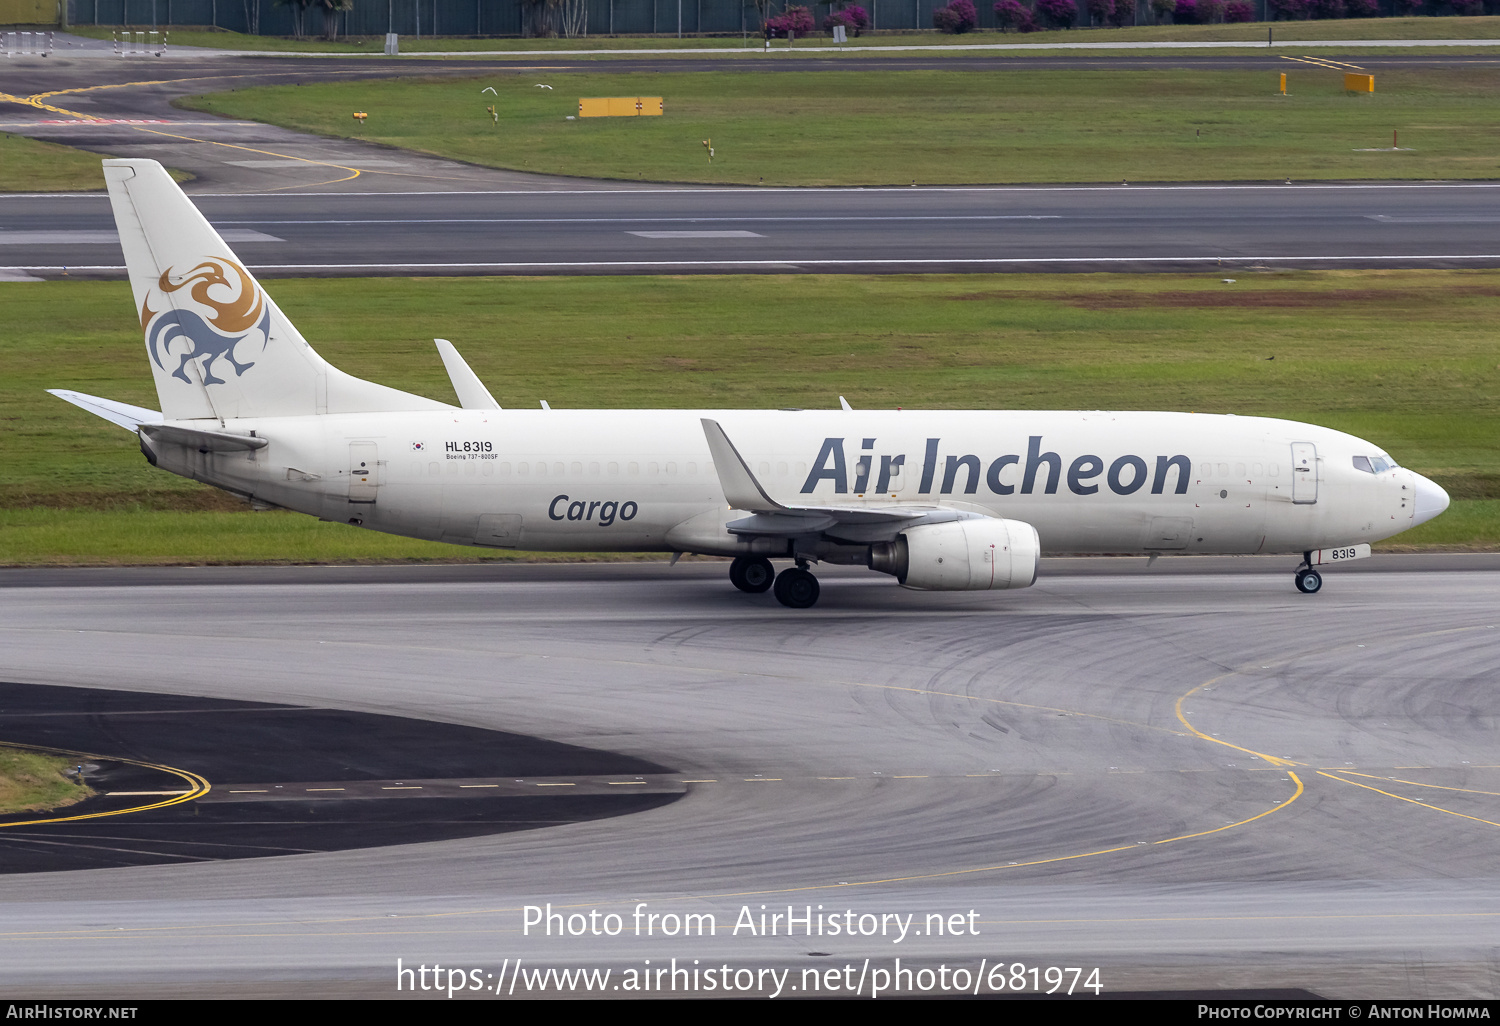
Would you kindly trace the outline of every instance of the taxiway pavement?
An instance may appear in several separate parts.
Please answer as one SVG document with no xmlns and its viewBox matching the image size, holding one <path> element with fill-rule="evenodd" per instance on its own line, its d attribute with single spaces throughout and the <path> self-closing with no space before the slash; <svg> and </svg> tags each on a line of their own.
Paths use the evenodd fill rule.
<svg viewBox="0 0 1500 1026">
<path fill-rule="evenodd" d="M 1496 738 L 1500 579 L 1491 570 L 1334 573 L 1318 597 L 1297 595 L 1286 572 L 1053 575 L 1015 593 L 918 595 L 864 572 L 828 571 L 820 606 L 800 613 L 731 589 L 719 564 L 680 564 L 670 571 L 575 567 L 494 569 L 485 580 L 298 583 L 296 570 L 250 582 L 0 588 L 0 673 L 7 679 L 356 710 L 503 730 L 610 751 L 671 767 L 689 781 L 684 799 L 636 816 L 495 836 L 258 860 L 31 875 L 0 880 L 0 990 L 7 995 L 395 995 L 396 961 L 506 973 L 505 966 L 595 966 L 621 972 L 672 959 L 735 967 L 819 968 L 995 964 L 1100 966 L 1106 991 L 1300 987 L 1328 997 L 1493 997 L 1500 932 L 1500 750 Z M 714 914 L 714 937 L 525 935 L 523 906 L 551 904 L 568 912 Z M 769 937 L 730 928 L 758 907 L 914 916 L 922 935 Z M 941 914 L 973 925 L 938 937 L 926 916 Z"/>
</svg>

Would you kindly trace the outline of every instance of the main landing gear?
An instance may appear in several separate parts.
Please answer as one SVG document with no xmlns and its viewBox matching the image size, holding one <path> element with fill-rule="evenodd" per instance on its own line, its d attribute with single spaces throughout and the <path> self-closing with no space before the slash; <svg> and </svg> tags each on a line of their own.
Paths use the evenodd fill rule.
<svg viewBox="0 0 1500 1026">
<path fill-rule="evenodd" d="M 816 578 L 807 568 L 806 562 L 799 560 L 797 566 L 782 571 L 778 576 L 769 560 L 763 557 L 739 556 L 730 565 L 730 579 L 736 588 L 746 593 L 762 593 L 774 587 L 774 595 L 783 605 L 796 609 L 809 608 L 817 602 L 821 589 Z"/>
<path fill-rule="evenodd" d="M 1321 576 L 1311 565 L 1311 552 L 1304 554 L 1304 563 L 1296 570 L 1294 579 L 1297 590 L 1304 594 L 1315 594 L 1319 592 L 1323 584 Z"/>
<path fill-rule="evenodd" d="M 737 589 L 749 593 L 762 593 L 771 588 L 776 576 L 775 571 L 769 560 L 763 557 L 741 556 L 735 558 L 731 564 L 729 573 L 731 581 Z"/>
<path fill-rule="evenodd" d="M 782 571 L 775 580 L 774 593 L 778 601 L 789 608 L 804 609 L 813 606 L 818 600 L 820 593 L 820 586 L 815 576 L 799 560 L 799 565 Z"/>
</svg>

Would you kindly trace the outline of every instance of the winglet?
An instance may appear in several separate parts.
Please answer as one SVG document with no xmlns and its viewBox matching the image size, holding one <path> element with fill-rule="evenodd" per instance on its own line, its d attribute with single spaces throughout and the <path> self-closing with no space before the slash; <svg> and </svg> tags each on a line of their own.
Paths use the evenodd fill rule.
<svg viewBox="0 0 1500 1026">
<path fill-rule="evenodd" d="M 502 409 L 499 404 L 449 341 L 445 339 L 433 339 L 436 345 L 462 408 L 467 409 Z"/>
<path fill-rule="evenodd" d="M 718 422 L 704 417 L 701 422 L 726 501 L 731 508 L 757 513 L 785 512 L 788 508 L 769 497 Z"/>
<path fill-rule="evenodd" d="M 848 412 L 852 411 L 852 407 L 844 396 L 840 395 L 839 398 L 840 405 L 842 410 Z"/>
</svg>

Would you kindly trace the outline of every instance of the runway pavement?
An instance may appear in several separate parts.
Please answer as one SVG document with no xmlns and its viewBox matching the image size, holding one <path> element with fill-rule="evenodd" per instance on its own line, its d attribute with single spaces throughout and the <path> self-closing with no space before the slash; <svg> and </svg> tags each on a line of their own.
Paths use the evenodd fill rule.
<svg viewBox="0 0 1500 1026">
<path fill-rule="evenodd" d="M 458 979 L 528 993 L 530 968 L 591 966 L 612 971 L 608 988 L 647 967 L 708 968 L 794 970 L 783 985 L 869 989 L 895 967 L 981 966 L 1098 967 L 1105 992 L 1302 988 L 1325 997 L 1494 997 L 1500 986 L 1500 892 L 1496 670 L 1500 670 L 1500 580 L 1492 569 L 1440 570 L 1403 556 L 1404 570 L 1331 575 L 1318 597 L 1297 595 L 1285 567 L 1148 575 L 1132 561 L 1094 561 L 1104 573 L 1044 576 L 1027 591 L 976 595 L 911 594 L 867 572 L 829 570 L 819 607 L 798 613 L 730 588 L 720 565 L 486 568 L 484 580 L 408 568 L 360 583 L 303 570 L 181 572 L 178 586 L 8 577 L 0 592 L 0 679 L 276 703 L 408 717 L 523 734 L 650 761 L 690 779 L 684 799 L 638 815 L 517 833 L 348 852 L 0 878 L 0 991 L 7 996 L 322 995 L 396 997 L 397 963 L 479 971 Z M 525 905 L 621 917 L 619 935 L 525 933 Z M 714 935 L 683 937 L 681 918 L 657 918 L 652 936 L 633 934 L 637 908 L 646 916 L 714 915 Z M 823 934 L 786 936 L 786 907 L 825 914 Z M 783 916 L 773 937 L 759 933 L 761 905 Z M 828 932 L 834 912 L 857 936 Z"/>
<path fill-rule="evenodd" d="M 263 275 L 318 276 L 438 274 L 697 272 L 881 272 L 1029 270 L 1179 270 L 1317 267 L 1499 266 L 1500 184 L 1409 184 L 772 190 L 668 188 L 467 193 L 197 196 L 195 201 L 245 261 Z M 0 197 L 0 263 L 16 275 L 121 277 L 124 273 L 107 201 L 102 197 Z"/>
</svg>

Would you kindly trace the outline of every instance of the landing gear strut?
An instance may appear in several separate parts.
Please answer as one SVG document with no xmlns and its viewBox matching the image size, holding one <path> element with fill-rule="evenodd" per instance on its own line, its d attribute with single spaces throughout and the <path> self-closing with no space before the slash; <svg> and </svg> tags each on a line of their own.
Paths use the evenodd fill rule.
<svg viewBox="0 0 1500 1026">
<path fill-rule="evenodd" d="M 815 576 L 806 569 L 805 562 L 799 560 L 799 565 L 781 572 L 775 579 L 774 592 L 776 599 L 787 607 L 797 609 L 809 608 L 817 602 L 820 594 L 820 586 Z"/>
<path fill-rule="evenodd" d="M 749 593 L 762 593 L 771 588 L 776 576 L 774 568 L 767 558 L 755 556 L 741 556 L 735 558 L 731 564 L 729 573 L 731 581 L 737 589 Z"/>
</svg>

